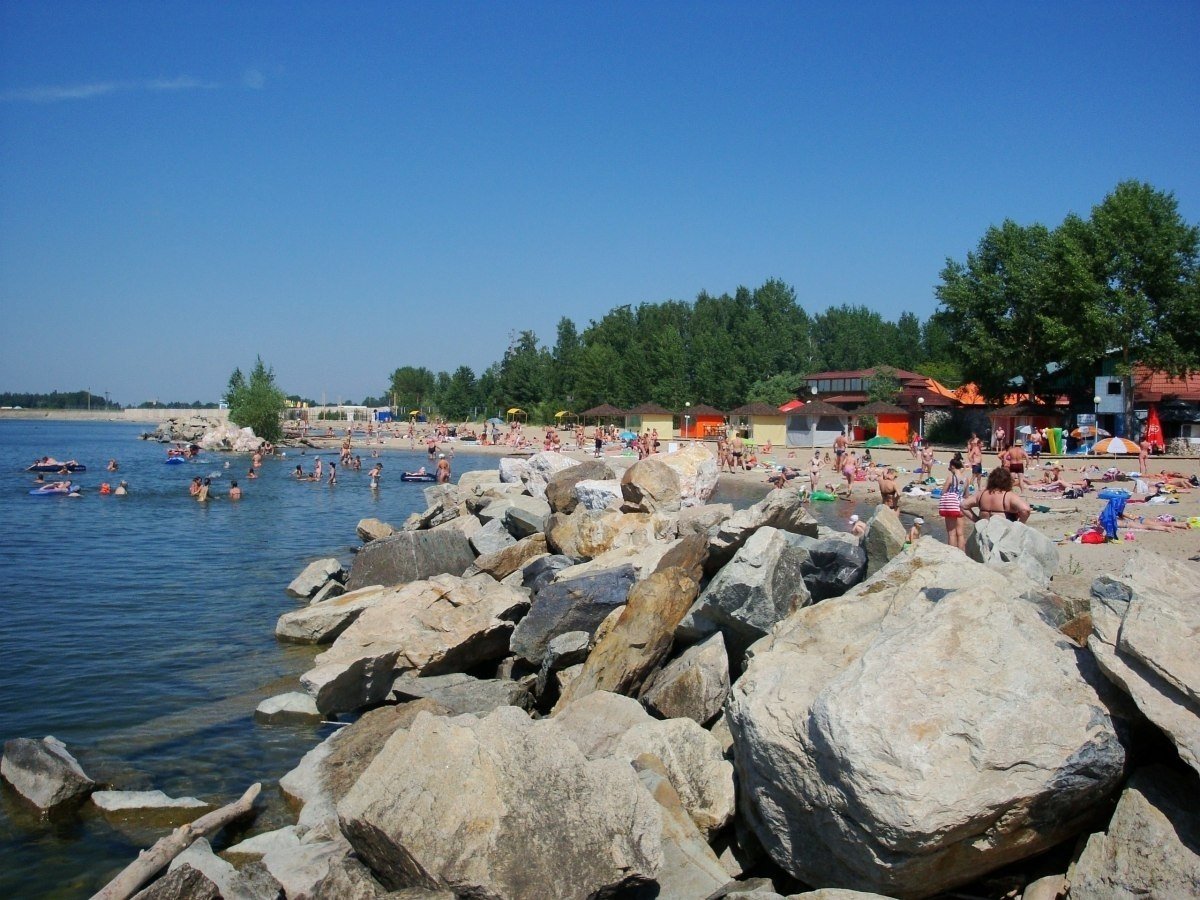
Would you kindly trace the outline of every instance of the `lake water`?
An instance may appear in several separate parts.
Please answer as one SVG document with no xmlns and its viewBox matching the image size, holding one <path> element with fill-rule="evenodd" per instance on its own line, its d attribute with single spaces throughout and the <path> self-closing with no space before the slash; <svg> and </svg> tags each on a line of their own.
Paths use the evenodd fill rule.
<svg viewBox="0 0 1200 900">
<path fill-rule="evenodd" d="M 92 777 L 121 789 L 152 789 L 227 803 L 254 781 L 263 781 L 266 807 L 254 826 L 288 821 L 275 781 L 328 732 L 328 726 L 266 726 L 253 722 L 253 709 L 267 696 L 295 689 L 315 650 L 276 643 L 272 633 L 278 615 L 297 606 L 283 588 L 310 560 L 333 555 L 349 564 L 358 520 L 370 516 L 397 524 L 424 506 L 423 485 L 401 483 L 398 474 L 426 463 L 423 452 L 381 450 L 386 476 L 379 492 L 369 490 L 365 451 L 362 472 L 340 471 L 338 485 L 297 482 L 288 475 L 299 460 L 311 470 L 314 452 L 266 460 L 257 479 L 247 481 L 248 456 L 213 453 L 184 465 L 164 465 L 164 445 L 137 439 L 146 425 L 0 420 L 0 530 L 6 542 L 0 556 L 0 739 L 53 735 L 64 741 Z M 80 815 L 57 820 L 38 819 L 5 785 L 0 794 L 0 897 L 88 897 L 158 835 L 124 831 L 84 806 Z M 86 489 L 82 498 L 28 496 L 33 477 L 24 468 L 43 454 L 85 463 L 90 471 L 72 478 Z M 743 506 L 762 498 L 767 486 L 741 484 L 714 498 Z M 186 492 L 194 475 L 214 476 L 215 502 L 198 505 Z M 852 509 L 848 503 L 813 504 L 819 518 L 840 527 Z M 454 460 L 455 473 L 497 466 L 496 457 L 460 453 Z M 98 495 L 100 482 L 123 479 L 131 485 L 128 497 Z M 238 480 L 246 496 L 237 502 L 225 498 L 231 478 Z M 103 471 L 110 457 L 121 462 L 117 475 Z"/>
</svg>

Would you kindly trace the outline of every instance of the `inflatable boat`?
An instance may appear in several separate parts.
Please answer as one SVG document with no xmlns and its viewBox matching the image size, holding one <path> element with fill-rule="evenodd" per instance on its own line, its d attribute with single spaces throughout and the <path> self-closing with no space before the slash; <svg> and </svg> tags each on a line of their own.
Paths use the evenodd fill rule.
<svg viewBox="0 0 1200 900">
<path fill-rule="evenodd" d="M 72 493 L 78 492 L 79 486 L 73 483 L 66 487 L 55 484 L 48 484 L 41 487 L 30 490 L 29 493 L 32 496 L 66 496 Z"/>
<path fill-rule="evenodd" d="M 436 482 L 436 473 L 417 473 L 403 472 L 400 477 L 402 482 L 413 482 L 432 483 Z"/>
<path fill-rule="evenodd" d="M 62 471 L 64 469 L 71 473 L 82 472 L 86 472 L 86 465 L 73 462 L 69 462 L 46 464 L 36 464 L 32 465 L 26 469 L 27 472 L 36 473 L 54 473 Z"/>
</svg>

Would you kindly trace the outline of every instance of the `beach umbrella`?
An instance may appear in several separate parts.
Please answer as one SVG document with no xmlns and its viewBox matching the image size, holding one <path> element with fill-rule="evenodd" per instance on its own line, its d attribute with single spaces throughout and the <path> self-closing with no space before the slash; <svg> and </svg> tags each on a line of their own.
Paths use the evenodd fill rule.
<svg viewBox="0 0 1200 900">
<path fill-rule="evenodd" d="M 623 431 L 619 434 L 622 440 L 635 440 L 638 436 L 637 434 L 629 431 Z"/>
<path fill-rule="evenodd" d="M 864 446 L 868 448 L 874 448 L 896 444 L 893 438 L 885 436 L 876 436 L 866 441 Z"/>
<path fill-rule="evenodd" d="M 1092 426 L 1086 426 L 1088 427 L 1076 428 L 1070 432 L 1071 437 L 1078 439 L 1084 439 L 1096 437 L 1111 437 L 1111 433 L 1106 430 Z"/>
<path fill-rule="evenodd" d="M 1131 441 L 1117 437 L 1113 437 L 1099 441 L 1095 446 L 1093 452 L 1097 454 L 1135 454 L 1139 452 L 1138 446 Z"/>
<path fill-rule="evenodd" d="M 504 420 L 497 417 L 492 417 L 487 420 L 485 424 L 494 425 L 501 425 L 505 424 Z"/>
</svg>

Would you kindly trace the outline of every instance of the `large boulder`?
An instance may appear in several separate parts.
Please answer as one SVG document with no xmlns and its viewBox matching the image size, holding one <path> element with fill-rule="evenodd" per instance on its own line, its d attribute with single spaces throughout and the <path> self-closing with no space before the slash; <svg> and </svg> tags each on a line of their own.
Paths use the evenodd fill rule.
<svg viewBox="0 0 1200 900">
<path fill-rule="evenodd" d="M 319 721 L 321 716 L 312 697 L 305 693 L 293 691 L 263 699 L 256 708 L 254 716 L 257 721 L 269 723 Z"/>
<path fill-rule="evenodd" d="M 802 566 L 809 558 L 809 551 L 798 543 L 802 538 L 769 526 L 758 529 L 709 583 L 680 624 L 678 633 L 681 640 L 690 644 L 719 631 L 724 634 L 731 655 L 739 662 L 750 645 L 767 634 L 772 626 L 811 601 L 811 595 L 803 580 Z"/>
<path fill-rule="evenodd" d="M 528 589 L 534 595 L 557 577 L 558 573 L 574 565 L 578 561 L 572 557 L 560 554 L 548 554 L 528 561 L 521 569 L 522 577 L 522 587 Z"/>
<path fill-rule="evenodd" d="M 403 702 L 420 699 L 426 699 L 434 701 L 454 715 L 469 713 L 482 716 L 501 706 L 515 706 L 527 710 L 533 707 L 533 699 L 526 683 L 503 679 L 478 679 L 462 673 L 452 673 L 447 675 L 424 677 L 404 675 L 396 679 L 393 685 L 393 697 Z"/>
<path fill-rule="evenodd" d="M 646 683 L 639 697 L 647 709 L 663 718 L 688 718 L 702 725 L 712 721 L 721 711 L 730 690 L 729 662 L 723 635 L 719 632 L 689 648 L 657 672 Z"/>
<path fill-rule="evenodd" d="M 654 456 L 650 458 L 660 461 L 675 472 L 679 482 L 681 505 L 687 507 L 703 505 L 712 496 L 718 481 L 718 465 L 714 454 L 701 443 L 689 442 L 674 453 Z"/>
<path fill-rule="evenodd" d="M 492 554 L 516 543 L 516 539 L 511 535 L 506 527 L 502 518 L 495 518 L 482 525 L 470 538 L 470 542 L 475 552 L 481 556 Z"/>
<path fill-rule="evenodd" d="M 574 485 L 574 496 L 577 505 L 589 510 L 619 509 L 624 500 L 620 480 L 615 478 L 607 480 L 581 480 Z"/>
<path fill-rule="evenodd" d="M 601 460 L 588 460 L 562 469 L 553 474 L 545 486 L 544 496 L 553 511 L 570 514 L 579 501 L 575 489 L 576 485 L 583 481 L 608 481 L 616 478 L 614 471 L 607 463 Z"/>
<path fill-rule="evenodd" d="M 413 886 L 451 890 L 457 895 L 497 898 L 570 898 L 611 895 L 618 890 L 651 883 L 662 864 L 661 813 L 628 764 L 610 759 L 587 760 L 554 720 L 533 721 L 522 711 L 504 706 L 482 719 L 469 715 L 448 719 L 420 714 L 409 729 L 392 736 L 338 807 L 343 829 L 355 849 L 388 888 L 395 890 Z"/>
<path fill-rule="evenodd" d="M 323 900 L 328 897 L 343 900 L 381 900 L 389 895 L 354 853 L 349 843 L 340 834 L 333 834 L 330 839 L 306 841 L 271 849 L 262 857 L 262 864 L 276 882 L 283 896 L 291 900 Z"/>
<path fill-rule="evenodd" d="M 815 541 L 801 536 L 796 539 L 796 543 L 807 551 L 807 557 L 801 566 L 802 576 L 814 602 L 840 596 L 863 580 L 867 569 L 867 554 L 856 541 L 835 537 L 828 537 Z"/>
<path fill-rule="evenodd" d="M 635 463 L 625 471 L 621 478 L 621 484 L 625 510 L 632 512 L 652 513 L 660 511 L 671 512 L 680 510 L 682 498 L 679 474 L 659 458 L 651 456 Z"/>
<path fill-rule="evenodd" d="M 1200 573 L 1195 566 L 1141 551 L 1128 562 L 1122 580 L 1129 585 L 1133 598 L 1128 604 L 1112 600 L 1092 603 L 1092 632 L 1087 644 L 1105 675 L 1131 698 L 1143 714 L 1162 730 L 1175 745 L 1181 759 L 1200 774 L 1200 682 L 1193 644 L 1180 636 L 1200 634 Z"/>
<path fill-rule="evenodd" d="M 710 545 L 706 571 L 711 575 L 725 565 L 758 529 L 765 526 L 814 538 L 819 538 L 819 524 L 812 516 L 807 505 L 807 495 L 804 491 L 795 489 L 773 490 L 761 501 L 745 509 L 738 510 L 710 530 Z"/>
<path fill-rule="evenodd" d="M 560 698 L 559 707 L 596 690 L 635 695 L 646 678 L 669 652 L 676 627 L 695 599 L 698 589 L 697 578 L 682 568 L 668 567 L 639 582 L 629 590 L 625 608 L 608 633 L 598 641 L 583 664 L 583 669 Z"/>
<path fill-rule="evenodd" d="M 349 592 L 370 585 L 394 586 L 443 574 L 460 575 L 472 564 L 475 555 L 466 536 L 460 532 L 452 529 L 411 532 L 400 532 L 389 537 L 373 541 L 363 547 L 354 560 L 347 584 Z"/>
<path fill-rule="evenodd" d="M 1196 802 L 1200 795 L 1200 783 L 1194 773 L 1183 775 L 1159 765 L 1136 771 L 1125 789 L 1105 833 L 1093 834 L 1075 865 L 1070 884 L 1070 900 L 1109 900 L 1113 898 L 1200 897 L 1200 815 Z"/>
<path fill-rule="evenodd" d="M 335 558 L 324 558 L 311 563 L 287 586 L 286 593 L 290 596 L 303 599 L 309 599 L 319 591 L 331 579 L 342 580 L 344 576 L 344 571 L 341 563 Z"/>
<path fill-rule="evenodd" d="M 392 525 L 374 517 L 360 519 L 356 527 L 356 533 L 360 540 L 365 543 L 391 536 L 396 530 Z"/>
<path fill-rule="evenodd" d="M 615 609 L 625 604 L 630 589 L 636 581 L 636 574 L 632 566 L 626 565 L 588 575 L 554 582 L 542 588 L 536 596 L 528 612 L 512 632 L 511 651 L 531 663 L 540 665 L 548 644 L 553 637 L 571 631 L 583 631 L 593 635 L 602 621 Z"/>
<path fill-rule="evenodd" d="M 553 719 L 589 759 L 615 759 L 630 763 L 643 754 L 651 754 L 660 760 L 694 823 L 709 838 L 732 818 L 735 805 L 733 767 L 725 758 L 716 738 L 690 719 L 657 720 L 651 717 L 635 699 L 597 690 L 557 710 Z"/>
<path fill-rule="evenodd" d="M 549 547 L 556 553 L 585 558 L 593 558 L 613 549 L 623 547 L 643 547 L 658 540 L 671 529 L 663 517 L 642 513 L 623 513 L 616 509 L 592 510 L 577 507 L 571 515 L 556 513 L 549 518 L 545 529 Z"/>
<path fill-rule="evenodd" d="M 882 568 L 902 551 L 907 539 L 907 532 L 896 511 L 883 504 L 879 504 L 868 522 L 862 542 L 862 546 L 866 554 L 867 564 L 865 575 L 869 578 Z"/>
<path fill-rule="evenodd" d="M 528 459 L 517 457 L 504 457 L 498 462 L 499 481 L 506 484 L 521 484 L 524 491 L 523 482 L 527 476 L 529 468 Z"/>
<path fill-rule="evenodd" d="M 966 553 L 972 559 L 1003 572 L 1015 567 L 1042 586 L 1048 584 L 1058 567 L 1058 551 L 1054 543 L 1047 537 L 1029 526 L 1019 522 L 1012 522 L 1001 516 L 992 516 L 975 523 L 973 531 L 966 541 Z"/>
<path fill-rule="evenodd" d="M 519 539 L 545 531 L 547 521 L 550 515 L 550 506 L 542 499 L 521 496 L 512 498 L 511 503 L 504 516 L 505 526 L 515 538 Z"/>
<path fill-rule="evenodd" d="M 498 580 L 502 580 L 520 569 L 527 563 L 536 557 L 546 555 L 547 546 L 544 534 L 535 533 L 489 554 L 478 556 L 469 572 L 483 572 Z"/>
<path fill-rule="evenodd" d="M 315 662 L 316 666 L 301 677 L 304 688 L 313 696 L 321 713 L 345 712 L 383 700 L 391 689 L 394 675 L 406 672 L 431 675 L 464 670 L 489 661 L 498 661 L 506 656 L 514 622 L 530 603 L 524 592 L 482 576 L 468 580 L 445 574 L 426 581 L 416 581 L 388 592 L 360 615 Z"/>
<path fill-rule="evenodd" d="M 532 497 L 545 500 L 547 484 L 559 473 L 580 466 L 580 461 L 556 451 L 544 451 L 535 454 L 528 459 L 526 470 L 521 477 L 525 488 Z"/>
<path fill-rule="evenodd" d="M 370 585 L 323 602 L 284 613 L 277 621 L 275 633 L 278 640 L 295 643 L 317 644 L 332 643 L 366 609 L 387 593 L 388 589 L 378 585 Z"/>
<path fill-rule="evenodd" d="M 40 739 L 16 738 L 5 741 L 0 767 L 0 775 L 25 799 L 41 810 L 49 810 L 62 805 L 82 800 L 96 787 L 96 783 L 85 774 L 77 761 L 66 748 L 64 743 L 51 736 Z"/>
<path fill-rule="evenodd" d="M 743 813 L 772 859 L 801 880 L 907 897 L 925 896 L 964 884 L 997 867 L 1034 854 L 1079 832 L 1095 815 L 1124 775 L 1125 753 L 1084 660 L 1020 593 L 1035 589 L 1027 579 L 973 563 L 956 550 L 927 538 L 849 594 L 801 609 L 752 648 L 748 669 L 733 687 L 726 711 L 734 739 Z"/>
</svg>

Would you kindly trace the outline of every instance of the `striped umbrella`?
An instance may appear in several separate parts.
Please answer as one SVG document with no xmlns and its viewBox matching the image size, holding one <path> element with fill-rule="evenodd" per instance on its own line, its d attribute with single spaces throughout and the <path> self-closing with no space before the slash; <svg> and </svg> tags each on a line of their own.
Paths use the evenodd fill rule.
<svg viewBox="0 0 1200 900">
<path fill-rule="evenodd" d="M 1095 446 L 1093 451 L 1097 454 L 1136 454 L 1140 451 L 1138 445 L 1128 440 L 1117 437 L 1113 437 L 1099 441 Z"/>
</svg>

